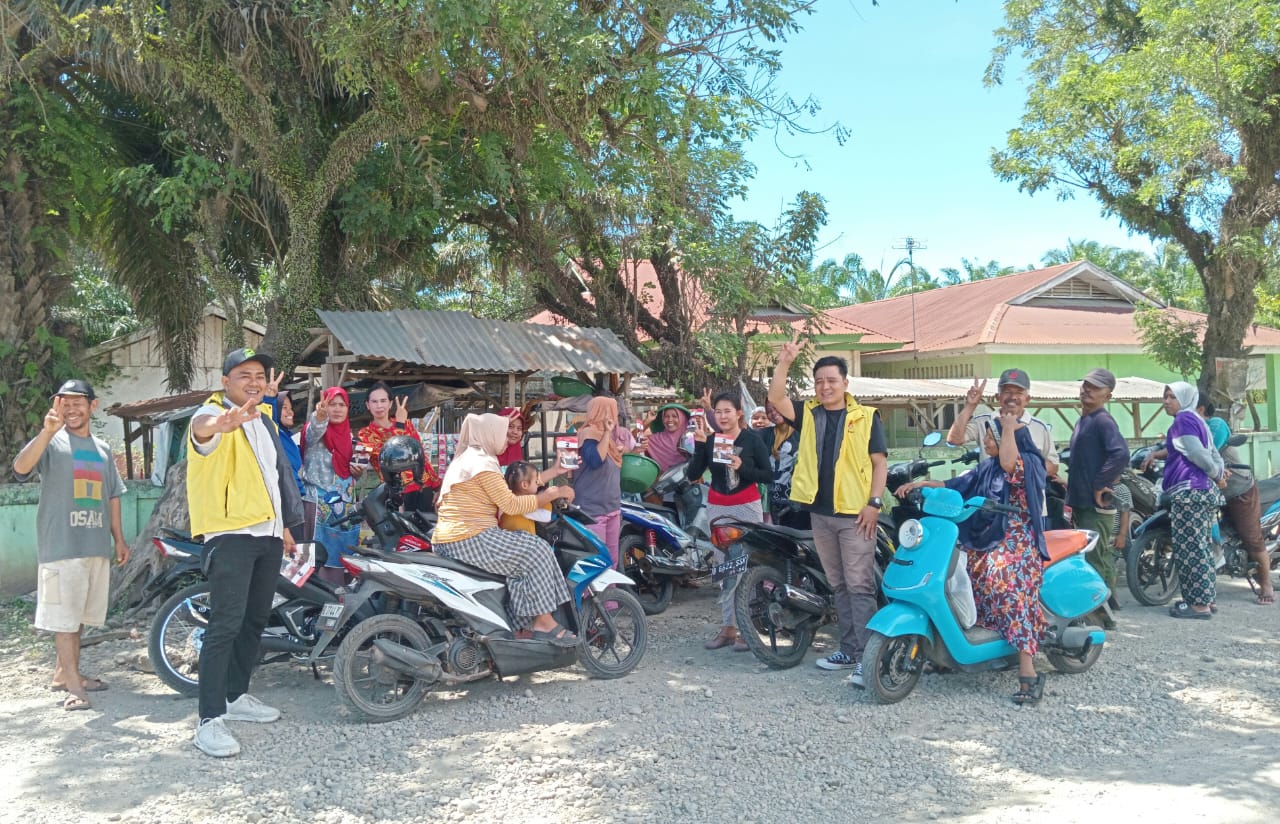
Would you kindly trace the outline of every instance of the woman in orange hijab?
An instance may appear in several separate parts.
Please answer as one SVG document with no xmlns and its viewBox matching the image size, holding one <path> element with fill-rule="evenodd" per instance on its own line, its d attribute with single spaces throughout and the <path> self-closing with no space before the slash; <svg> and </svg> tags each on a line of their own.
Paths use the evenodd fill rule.
<svg viewBox="0 0 1280 824">
<path fill-rule="evenodd" d="M 621 568 L 619 553 L 619 537 L 621 518 L 621 474 L 622 454 L 634 448 L 634 440 L 625 427 L 619 427 L 617 400 L 607 397 L 598 397 L 591 400 L 588 406 L 584 423 L 578 430 L 580 466 L 574 473 L 575 502 L 596 521 L 589 527 L 606 545 L 616 566 Z"/>
</svg>

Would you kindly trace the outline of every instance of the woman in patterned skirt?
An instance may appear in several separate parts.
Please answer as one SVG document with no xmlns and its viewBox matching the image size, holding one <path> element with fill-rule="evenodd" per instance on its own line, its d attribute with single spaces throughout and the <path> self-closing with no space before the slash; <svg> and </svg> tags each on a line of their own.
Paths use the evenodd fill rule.
<svg viewBox="0 0 1280 824">
<path fill-rule="evenodd" d="M 550 487 L 534 495 L 513 495 L 499 470 L 497 457 L 506 447 L 508 419 L 496 414 L 467 415 L 460 430 L 457 456 L 450 464 L 441 485 L 437 525 L 433 533 L 434 552 L 507 578 L 511 609 L 518 627 L 530 637 L 560 646 L 576 646 L 577 636 L 559 624 L 550 613 L 571 597 L 550 545 L 529 532 L 502 530 L 498 524 L 498 513 L 527 514 L 559 498 L 574 498 L 571 487 Z"/>
<path fill-rule="evenodd" d="M 1224 500 L 1219 490 L 1227 482 L 1222 457 L 1212 445 L 1212 438 L 1205 422 L 1195 411 L 1199 394 L 1197 388 L 1183 381 L 1166 385 L 1164 393 L 1164 411 L 1175 419 L 1166 434 L 1166 460 L 1163 479 L 1164 492 L 1169 502 L 1172 548 L 1183 599 L 1169 609 L 1172 617 L 1205 620 L 1211 619 L 1216 593 L 1216 576 L 1212 560 L 1211 533 L 1216 513 Z"/>
<path fill-rule="evenodd" d="M 978 624 L 995 631 L 1018 651 L 1019 689 L 1012 697 L 1016 704 L 1038 703 L 1043 694 L 1044 676 L 1036 672 L 1034 659 L 1047 626 L 1039 598 L 1046 552 L 1041 517 L 1046 479 L 1044 459 L 1016 414 L 1006 410 L 999 420 L 1000 435 L 990 427 L 984 435 L 984 447 L 989 458 L 974 470 L 947 482 L 925 480 L 903 485 L 894 494 L 901 498 L 918 486 L 946 486 L 958 490 L 966 498 L 979 495 L 1017 507 L 1018 512 L 1002 516 L 980 513 L 960 524 L 959 544 L 969 552 L 968 569 L 973 585 Z"/>
</svg>

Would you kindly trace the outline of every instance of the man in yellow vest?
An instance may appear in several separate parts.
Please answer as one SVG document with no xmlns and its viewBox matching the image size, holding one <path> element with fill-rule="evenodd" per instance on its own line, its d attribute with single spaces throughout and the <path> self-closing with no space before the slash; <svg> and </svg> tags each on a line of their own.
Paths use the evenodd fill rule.
<svg viewBox="0 0 1280 824">
<path fill-rule="evenodd" d="M 199 714 L 194 743 L 203 753 L 220 758 L 238 754 L 241 747 L 225 724 L 229 721 L 267 723 L 279 719 L 280 712 L 248 694 L 249 681 L 259 656 L 260 637 L 268 619 L 284 552 L 292 556 L 295 550 L 292 532 L 303 524 L 301 497 L 266 401 L 267 371 L 275 365 L 271 357 L 247 348 L 230 352 L 223 363 L 222 392 L 214 393 L 191 419 L 187 487 L 192 534 L 203 538 L 207 546 L 205 565 L 213 611 L 202 643 L 199 665 Z"/>
<path fill-rule="evenodd" d="M 801 349 L 798 338 L 782 346 L 767 397 L 784 419 L 801 434 L 792 478 L 791 499 L 810 513 L 815 546 L 834 594 L 840 634 L 840 647 L 835 653 L 816 662 L 823 670 L 852 670 L 847 680 L 856 687 L 864 687 L 861 659 L 866 640 L 866 624 L 876 611 L 875 552 L 876 531 L 887 474 L 887 446 L 876 409 L 860 405 L 848 391 L 848 365 L 843 358 L 829 356 L 818 359 L 813 366 L 815 398 L 797 405 L 786 395 L 786 375 Z"/>
</svg>

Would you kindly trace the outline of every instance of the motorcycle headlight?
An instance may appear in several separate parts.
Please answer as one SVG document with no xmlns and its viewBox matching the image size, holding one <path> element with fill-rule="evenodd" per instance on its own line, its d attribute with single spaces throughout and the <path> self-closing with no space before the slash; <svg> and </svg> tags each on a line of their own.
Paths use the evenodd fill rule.
<svg viewBox="0 0 1280 824">
<path fill-rule="evenodd" d="M 909 519 L 901 524 L 898 534 L 898 544 L 900 548 L 905 548 L 910 549 L 919 545 L 922 541 L 924 532 L 922 523 L 916 519 Z"/>
</svg>

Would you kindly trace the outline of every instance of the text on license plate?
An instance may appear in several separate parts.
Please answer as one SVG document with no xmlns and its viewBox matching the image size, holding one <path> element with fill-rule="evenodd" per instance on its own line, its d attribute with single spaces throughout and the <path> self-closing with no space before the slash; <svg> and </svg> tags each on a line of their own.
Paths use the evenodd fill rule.
<svg viewBox="0 0 1280 824">
<path fill-rule="evenodd" d="M 343 604 L 339 603 L 329 603 L 322 608 L 321 615 L 322 618 L 337 618 L 341 616 L 343 611 Z"/>
<path fill-rule="evenodd" d="M 748 564 L 748 555 L 741 555 L 711 567 L 712 580 L 718 581 L 728 576 L 741 574 L 746 571 Z"/>
</svg>

